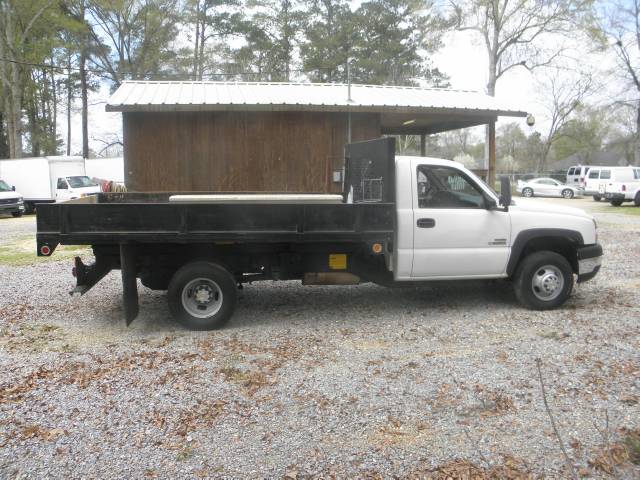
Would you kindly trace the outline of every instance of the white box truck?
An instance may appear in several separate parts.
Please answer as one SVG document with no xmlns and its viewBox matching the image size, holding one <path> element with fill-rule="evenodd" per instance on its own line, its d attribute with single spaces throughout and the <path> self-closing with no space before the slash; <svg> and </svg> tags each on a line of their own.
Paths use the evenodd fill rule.
<svg viewBox="0 0 640 480">
<path fill-rule="evenodd" d="M 79 198 L 100 192 L 100 187 L 86 175 L 84 158 L 80 157 L 51 156 L 45 157 L 0 160 L 0 178 L 23 195 L 25 212 L 33 212 L 37 203 L 51 203 Z"/>
</svg>

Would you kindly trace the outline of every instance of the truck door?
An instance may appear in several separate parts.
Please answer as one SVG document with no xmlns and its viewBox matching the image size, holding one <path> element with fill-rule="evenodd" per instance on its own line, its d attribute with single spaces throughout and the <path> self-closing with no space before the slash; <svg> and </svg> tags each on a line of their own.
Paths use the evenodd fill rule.
<svg viewBox="0 0 640 480">
<path fill-rule="evenodd" d="M 67 181 L 65 177 L 61 177 L 57 179 L 56 185 L 55 200 L 59 202 L 68 200 L 72 197 L 69 192 L 69 186 Z"/>
<path fill-rule="evenodd" d="M 499 210 L 488 210 L 485 203 L 487 195 L 476 182 L 463 171 L 452 166 L 425 164 L 418 158 L 412 162 L 414 251 L 412 269 L 412 278 L 425 279 L 471 277 L 495 277 L 505 275 L 509 252 L 511 226 L 509 213 Z"/>
</svg>

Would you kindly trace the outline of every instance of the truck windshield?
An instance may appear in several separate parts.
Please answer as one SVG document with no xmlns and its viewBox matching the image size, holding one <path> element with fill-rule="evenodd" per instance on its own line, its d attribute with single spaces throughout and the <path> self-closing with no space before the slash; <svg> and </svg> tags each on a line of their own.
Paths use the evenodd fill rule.
<svg viewBox="0 0 640 480">
<path fill-rule="evenodd" d="M 0 181 L 0 192 L 7 192 L 12 191 L 12 188 L 5 182 L 1 180 Z"/>
<path fill-rule="evenodd" d="M 89 177 L 85 176 L 72 176 L 70 177 L 66 177 L 69 184 L 71 188 L 75 188 L 90 187 L 97 186 L 97 184 L 92 181 Z"/>
</svg>

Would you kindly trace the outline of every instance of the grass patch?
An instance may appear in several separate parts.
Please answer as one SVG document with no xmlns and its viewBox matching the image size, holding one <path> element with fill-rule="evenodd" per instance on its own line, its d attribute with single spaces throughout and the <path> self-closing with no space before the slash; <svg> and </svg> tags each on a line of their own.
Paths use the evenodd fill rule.
<svg viewBox="0 0 640 480">
<path fill-rule="evenodd" d="M 619 214 L 635 216 L 640 216 L 640 207 L 636 207 L 633 203 L 626 203 L 619 207 L 607 206 L 609 207 L 600 207 L 592 209 L 592 212 L 600 213 Z"/>
<path fill-rule="evenodd" d="M 19 237 L 6 244 L 0 244 L 0 265 L 15 266 L 22 266 L 53 261 L 58 261 L 92 253 L 90 248 L 86 246 L 58 246 L 52 256 L 48 257 L 37 257 L 36 252 L 36 241 L 35 236 L 26 236 L 24 237 Z"/>
</svg>

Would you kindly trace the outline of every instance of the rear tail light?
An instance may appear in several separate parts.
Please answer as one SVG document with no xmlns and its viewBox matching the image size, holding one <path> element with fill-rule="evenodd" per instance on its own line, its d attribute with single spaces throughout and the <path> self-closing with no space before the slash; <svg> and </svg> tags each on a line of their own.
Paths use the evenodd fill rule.
<svg viewBox="0 0 640 480">
<path fill-rule="evenodd" d="M 40 247 L 40 252 L 43 256 L 47 256 L 51 254 L 51 249 L 49 246 L 45 245 L 44 245 Z"/>
<path fill-rule="evenodd" d="M 626 185 L 623 184 L 621 189 L 622 191 L 626 191 Z"/>
</svg>

